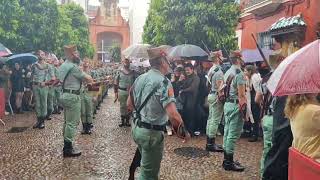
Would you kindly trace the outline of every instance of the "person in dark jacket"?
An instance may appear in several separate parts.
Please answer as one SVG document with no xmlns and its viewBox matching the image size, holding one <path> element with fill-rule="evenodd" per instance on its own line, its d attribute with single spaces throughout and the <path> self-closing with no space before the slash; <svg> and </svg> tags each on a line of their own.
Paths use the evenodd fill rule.
<svg viewBox="0 0 320 180">
<path fill-rule="evenodd" d="M 24 80 L 25 76 L 24 74 L 24 70 L 21 68 L 19 63 L 15 63 L 14 69 L 10 79 L 12 83 L 12 91 L 14 95 L 15 99 L 15 107 L 16 113 L 20 114 L 23 113 L 21 108 L 22 104 L 22 100 L 24 92 Z"/>
<path fill-rule="evenodd" d="M 288 180 L 288 161 L 289 149 L 292 145 L 293 137 L 289 121 L 285 116 L 284 112 L 287 96 L 283 96 L 275 98 L 274 108 L 273 119 L 273 127 L 272 146 L 266 156 L 264 166 L 265 164 L 265 168 L 262 179 L 265 180 Z"/>
<path fill-rule="evenodd" d="M 183 84 L 179 93 L 179 94 L 185 98 L 185 100 L 183 106 L 183 111 L 182 116 L 187 128 L 190 133 L 190 134 L 194 134 L 195 130 L 195 113 L 194 111 L 196 107 L 197 100 L 199 87 L 200 81 L 199 77 L 194 73 L 194 68 L 192 64 L 186 64 L 185 67 L 186 79 Z"/>
</svg>

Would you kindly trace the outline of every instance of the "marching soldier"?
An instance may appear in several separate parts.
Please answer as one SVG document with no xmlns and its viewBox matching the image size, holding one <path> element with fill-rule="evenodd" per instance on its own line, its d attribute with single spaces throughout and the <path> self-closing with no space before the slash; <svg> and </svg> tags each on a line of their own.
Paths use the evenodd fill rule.
<svg viewBox="0 0 320 180">
<path fill-rule="evenodd" d="M 130 62 L 128 58 L 125 58 L 122 62 L 123 66 L 118 72 L 118 73 L 115 78 L 114 90 L 116 98 L 115 100 L 116 102 L 119 98 L 120 105 L 121 123 L 120 125 L 119 123 L 119 127 L 128 126 L 129 128 L 130 124 L 129 122 L 130 118 L 130 117 L 127 111 L 127 107 L 126 102 L 129 94 L 128 92 L 135 80 L 135 72 L 132 70 L 130 70 Z"/>
<path fill-rule="evenodd" d="M 211 60 L 213 61 L 213 65 L 211 69 L 209 70 L 208 75 L 208 86 L 210 86 L 210 92 L 208 96 L 209 110 L 209 115 L 206 128 L 207 138 L 206 150 L 208 151 L 215 152 L 223 152 L 222 146 L 215 143 L 215 139 L 217 132 L 219 124 L 223 115 L 223 102 L 221 102 L 219 98 L 223 93 L 223 73 L 221 69 L 221 60 L 218 54 L 216 53 L 211 53 Z"/>
<path fill-rule="evenodd" d="M 91 130 L 93 126 L 92 121 L 93 123 L 93 108 L 92 97 L 89 95 L 88 90 L 88 86 L 86 85 L 82 86 L 80 97 L 81 95 L 81 119 L 83 127 L 82 135 L 83 134 L 91 134 Z M 84 72 L 88 74 L 90 73 L 89 67 L 87 62 L 85 60 L 82 66 Z"/>
<path fill-rule="evenodd" d="M 223 143 L 224 155 L 223 168 L 228 171 L 243 171 L 244 167 L 239 163 L 234 162 L 234 151 L 236 142 L 240 137 L 244 122 L 243 118 L 245 117 L 246 100 L 245 89 L 246 81 L 244 75 L 245 74 L 241 71 L 241 67 L 243 63 L 241 58 L 241 54 L 238 52 L 233 52 L 230 56 L 230 60 L 232 64 L 231 68 L 225 73 L 224 80 L 227 88 L 226 93 L 227 98 L 224 107 L 225 123 Z"/>
<path fill-rule="evenodd" d="M 81 82 L 85 81 L 92 84 L 92 78 L 88 75 L 80 70 L 79 65 L 80 61 L 79 54 L 75 46 L 70 45 L 64 47 L 65 55 L 67 59 L 61 66 L 59 69 L 59 79 L 62 83 L 62 94 L 60 100 L 62 105 L 64 109 L 64 122 L 65 120 L 63 131 L 64 140 L 63 157 L 73 157 L 81 155 L 81 151 L 77 150 L 73 145 L 74 140 L 77 129 L 81 116 L 81 96 L 80 98 Z"/>
<path fill-rule="evenodd" d="M 130 91 L 130 95 L 128 99 L 128 103 L 129 111 L 134 110 L 134 121 L 132 131 L 133 138 L 138 146 L 138 150 L 135 155 L 134 161 L 139 161 L 137 157 L 141 154 L 141 162 L 140 180 L 157 180 L 159 175 L 160 166 L 163 154 L 164 144 L 164 132 L 166 128 L 166 124 L 169 119 L 174 127 L 183 127 L 183 123 L 182 119 L 176 108 L 173 89 L 170 81 L 164 76 L 170 72 L 170 67 L 165 55 L 160 48 L 154 48 L 148 50 L 150 64 L 152 69 L 146 73 L 138 77 Z M 186 137 L 188 134 L 185 130 L 185 128 L 182 128 L 182 131 Z M 133 179 L 134 175 L 134 171 L 130 173 L 130 179 Z M 133 171 L 136 167 L 132 167 Z M 133 162 L 135 165 L 137 162 Z"/>
<path fill-rule="evenodd" d="M 39 50 L 37 53 L 38 58 L 38 62 L 36 63 L 32 66 L 33 82 L 33 93 L 35 97 L 35 107 L 37 119 L 37 121 L 33 128 L 37 128 L 41 129 L 45 128 L 44 122 L 47 116 L 47 101 L 48 93 L 47 78 L 49 77 L 54 78 L 54 76 L 50 70 L 49 71 L 49 66 L 45 61 L 45 54 L 43 51 Z"/>
</svg>

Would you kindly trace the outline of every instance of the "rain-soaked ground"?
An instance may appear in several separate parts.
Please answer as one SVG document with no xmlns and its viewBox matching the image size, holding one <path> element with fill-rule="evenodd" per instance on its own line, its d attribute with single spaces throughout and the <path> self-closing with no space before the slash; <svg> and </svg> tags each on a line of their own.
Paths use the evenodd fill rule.
<svg viewBox="0 0 320 180">
<path fill-rule="evenodd" d="M 95 121 L 95 127 L 92 135 L 82 135 L 78 133 L 77 138 L 77 145 L 82 151 L 82 156 L 75 158 L 70 158 L 64 159 L 62 156 L 63 140 L 62 135 L 63 115 L 54 115 L 52 121 L 46 121 L 46 127 L 44 130 L 32 129 L 35 117 L 34 113 L 25 113 L 21 115 L 5 116 L 6 127 L 0 125 L 0 180 L 39 179 L 50 179 L 95 180 L 105 179 L 110 180 L 124 180 L 128 178 L 128 169 L 136 147 L 131 137 L 130 128 L 118 128 L 118 122 L 120 121 L 119 116 L 118 104 L 113 104 L 113 97 L 107 97 L 104 101 Z M 211 153 L 209 154 L 202 150 L 205 144 L 205 137 L 196 137 L 186 143 L 182 143 L 181 139 L 173 136 L 165 138 L 165 151 L 161 166 L 160 178 L 164 180 L 252 180 L 259 179 L 259 164 L 262 148 L 262 142 L 252 143 L 248 143 L 246 139 L 241 139 L 238 143 L 236 149 L 235 159 L 243 164 L 247 169 L 243 172 L 227 172 L 223 170 L 221 166 L 223 154 Z M 12 127 L 22 127 L 14 130 L 23 131 L 18 133 L 9 133 Z M 189 152 L 188 156 L 180 156 L 186 152 Z M 218 142 L 222 143 L 222 138 L 218 137 Z M 81 129 L 79 124 L 79 132 Z"/>
</svg>

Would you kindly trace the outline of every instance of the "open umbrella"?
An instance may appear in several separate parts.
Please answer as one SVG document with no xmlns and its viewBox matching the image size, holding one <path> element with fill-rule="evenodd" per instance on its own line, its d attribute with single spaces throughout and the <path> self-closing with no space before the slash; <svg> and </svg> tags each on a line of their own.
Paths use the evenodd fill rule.
<svg viewBox="0 0 320 180">
<path fill-rule="evenodd" d="M 316 40 L 302 48 L 286 58 L 277 68 L 273 73 L 268 82 L 267 86 L 273 95 L 278 96 L 299 94 L 318 93 L 320 92 L 320 40 Z"/>
<path fill-rule="evenodd" d="M 8 61 L 5 63 L 9 64 L 20 63 L 26 64 L 30 64 L 34 63 L 38 60 L 37 56 L 34 55 L 30 53 L 25 53 L 21 54 L 17 54 L 10 56 Z"/>
<path fill-rule="evenodd" d="M 12 54 L 12 52 L 2 44 L 0 42 L 0 57 L 8 56 Z"/>
<path fill-rule="evenodd" d="M 177 58 L 185 59 L 190 60 L 208 60 L 208 54 L 203 49 L 198 46 L 189 44 L 182 44 L 184 45 L 179 45 L 172 48 L 169 53 L 169 57 L 176 59 Z"/>
<path fill-rule="evenodd" d="M 148 55 L 147 50 L 148 49 L 152 46 L 148 44 L 135 44 L 133 45 L 132 45 L 127 48 L 123 51 L 122 52 L 123 55 L 128 58 L 140 58 L 149 59 Z"/>
</svg>

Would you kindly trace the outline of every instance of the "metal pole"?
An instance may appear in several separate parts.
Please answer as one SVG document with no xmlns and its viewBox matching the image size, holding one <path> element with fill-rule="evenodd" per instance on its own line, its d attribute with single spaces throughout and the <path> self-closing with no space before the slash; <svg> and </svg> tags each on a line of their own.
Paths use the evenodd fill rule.
<svg viewBox="0 0 320 180">
<path fill-rule="evenodd" d="M 102 51 L 101 49 L 102 53 L 102 62 L 104 62 L 104 40 L 102 40 L 102 49 L 101 47 Z"/>
</svg>

